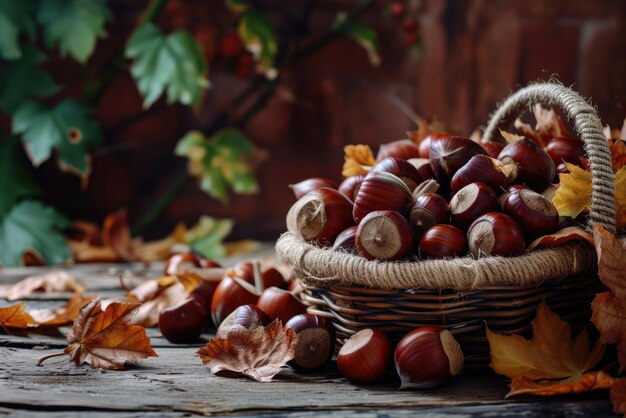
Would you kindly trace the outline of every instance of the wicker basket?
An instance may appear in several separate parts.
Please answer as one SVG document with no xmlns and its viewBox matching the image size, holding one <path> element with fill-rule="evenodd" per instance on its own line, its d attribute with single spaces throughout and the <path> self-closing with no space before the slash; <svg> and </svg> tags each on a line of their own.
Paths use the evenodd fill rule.
<svg viewBox="0 0 626 418">
<path fill-rule="evenodd" d="M 528 334 L 538 304 L 545 300 L 550 308 L 569 321 L 576 331 L 589 322 L 591 300 L 602 288 L 596 274 L 595 250 L 590 246 L 579 242 L 561 247 L 529 252 L 519 257 L 496 257 L 394 262 L 368 261 L 361 257 L 311 245 L 288 232 L 282 235 L 276 245 L 277 254 L 303 279 L 303 298 L 309 306 L 309 312 L 330 318 L 336 327 L 339 346 L 348 337 L 361 329 L 376 327 L 397 339 L 410 330 L 423 325 L 437 325 L 450 329 L 461 345 L 466 357 L 465 369 L 487 367 L 489 360 L 488 346 L 485 335 L 485 324 L 496 332 Z M 496 127 L 510 122 L 535 103 L 560 106 L 573 121 L 577 132 L 584 141 L 593 177 L 592 203 L 589 218 L 591 223 L 601 223 L 611 231 L 615 231 L 615 203 L 611 157 L 600 121 L 594 108 L 575 92 L 560 84 L 533 84 L 510 96 L 493 115 L 483 138 L 492 138 Z"/>
</svg>

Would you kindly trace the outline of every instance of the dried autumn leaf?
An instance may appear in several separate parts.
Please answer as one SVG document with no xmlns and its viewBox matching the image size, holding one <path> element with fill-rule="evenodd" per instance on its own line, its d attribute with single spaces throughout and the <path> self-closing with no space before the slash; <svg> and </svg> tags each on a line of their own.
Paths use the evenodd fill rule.
<svg viewBox="0 0 626 418">
<path fill-rule="evenodd" d="M 543 380 L 537 381 L 524 377 L 518 377 L 513 379 L 510 385 L 511 391 L 505 396 L 508 397 L 524 394 L 529 394 L 541 396 L 549 396 L 571 394 L 582 393 L 594 390 L 603 389 L 607 389 L 611 387 L 614 379 L 602 371 L 597 372 L 588 372 L 577 378 L 557 381 L 551 380 Z"/>
<path fill-rule="evenodd" d="M 614 172 L 621 170 L 626 164 L 626 141 L 619 139 L 609 139 L 608 144 L 612 157 L 612 164 Z"/>
<path fill-rule="evenodd" d="M 569 137 L 570 135 L 564 125 L 562 120 L 553 109 L 546 109 L 540 104 L 536 104 L 533 108 L 533 112 L 537 123 L 533 129 L 530 125 L 524 123 L 519 119 L 516 120 L 514 126 L 525 136 L 544 148 L 551 139 L 558 137 Z"/>
<path fill-rule="evenodd" d="M 559 173 L 560 185 L 556 192 L 552 201 L 560 216 L 568 216 L 574 218 L 584 211 L 588 211 L 591 204 L 591 194 L 592 188 L 591 177 L 591 173 L 575 165 L 569 163 L 565 163 L 570 174 Z"/>
<path fill-rule="evenodd" d="M 594 241 L 593 236 L 582 229 L 577 227 L 566 227 L 551 234 L 540 237 L 531 242 L 525 251 L 531 251 L 537 247 L 544 248 L 555 247 L 560 246 L 572 241 L 583 241 L 593 245 Z"/>
<path fill-rule="evenodd" d="M 52 271 L 52 272 L 37 276 L 31 276 L 21 280 L 15 284 L 4 294 L 4 298 L 10 301 L 29 297 L 35 292 L 63 292 L 67 291 L 74 292 L 84 292 L 86 287 L 72 276 L 65 272 L 61 271 Z"/>
<path fill-rule="evenodd" d="M 45 356 L 38 359 L 37 365 L 50 358 L 68 354 L 75 365 L 89 364 L 93 368 L 99 368 L 117 370 L 124 369 L 125 361 L 135 361 L 152 356 L 157 356 L 150 344 L 150 340 L 143 327 L 130 324 L 140 304 L 113 302 L 102 312 L 100 299 L 95 299 L 80 310 L 80 314 L 67 335 L 68 345 L 63 352 Z"/>
<path fill-rule="evenodd" d="M 502 130 L 500 130 L 500 132 L 501 136 L 505 139 L 508 144 L 521 140 L 523 136 L 512 133 Z"/>
<path fill-rule="evenodd" d="M 169 235 L 162 239 L 148 242 L 140 242 L 135 245 L 134 251 L 137 259 L 144 261 L 158 261 L 163 260 L 172 255 L 172 248 L 177 244 L 183 244 L 187 242 L 186 238 L 187 230 L 184 224 L 179 223 Z"/>
<path fill-rule="evenodd" d="M 108 247 L 124 261 L 131 261 L 135 259 L 135 244 L 131 237 L 126 210 L 123 209 L 110 214 L 104 219 L 103 225 L 102 236 L 104 244 Z"/>
<path fill-rule="evenodd" d="M 276 375 L 287 362 L 294 358 L 297 336 L 293 330 L 283 328 L 281 321 L 276 320 L 266 327 L 259 327 L 254 330 L 248 330 L 242 327 L 237 327 L 230 331 L 225 339 L 214 338 L 203 347 L 197 351 L 203 363 L 209 367 L 212 373 L 228 372 L 239 373 L 261 382 L 269 382 Z"/>
<path fill-rule="evenodd" d="M 24 309 L 24 303 L 19 303 L 17 304 L 0 308 L 0 328 L 9 334 L 8 329 L 27 329 L 33 320 Z"/>
<path fill-rule="evenodd" d="M 346 177 L 362 174 L 366 174 L 369 170 L 376 162 L 371 148 L 367 145 L 348 145 L 344 147 L 345 161 L 343 166 L 342 175 Z"/>
<path fill-rule="evenodd" d="M 550 311 L 543 302 L 537 309 L 537 317 L 532 321 L 533 337 L 530 341 L 519 335 L 508 336 L 494 333 L 487 328 L 487 337 L 490 345 L 491 367 L 496 373 L 506 375 L 512 379 L 524 377 L 534 380 L 551 379 L 565 379 L 576 380 L 598 363 L 604 352 L 604 344 L 596 343 L 590 352 L 589 345 L 589 336 L 585 330 L 581 331 L 573 341 L 569 324 Z"/>
<path fill-rule="evenodd" d="M 46 326 L 59 326 L 71 323 L 79 316 L 80 309 L 88 303 L 95 299 L 95 295 L 83 296 L 82 293 L 77 292 L 65 305 L 56 308 L 48 309 L 33 309 L 28 311 L 28 313 L 36 324 Z"/>
<path fill-rule="evenodd" d="M 613 412 L 617 413 L 622 414 L 626 417 L 626 378 L 619 379 L 614 379 L 612 387 L 611 385 L 610 396 L 611 402 L 613 406 Z"/>
<path fill-rule="evenodd" d="M 158 324 L 159 313 L 164 309 L 178 304 L 185 300 L 193 289 L 199 284 L 200 278 L 184 277 L 183 281 L 188 285 L 189 291 L 176 276 L 167 276 L 157 279 L 148 281 L 136 287 L 128 293 L 128 300 L 132 302 L 141 302 L 141 306 L 138 310 L 134 318 L 134 324 L 146 327 L 152 327 Z M 191 282 L 197 282 L 196 286 Z"/>
<path fill-rule="evenodd" d="M 620 372 L 626 369 L 626 270 L 623 263 L 626 258 L 626 242 L 620 240 L 606 230 L 603 226 L 596 224 L 594 228 L 594 236 L 598 261 L 598 272 L 600 280 L 610 291 L 597 294 L 592 303 L 592 321 L 600 333 L 602 342 L 608 344 L 617 344 L 618 358 L 620 365 Z"/>
</svg>

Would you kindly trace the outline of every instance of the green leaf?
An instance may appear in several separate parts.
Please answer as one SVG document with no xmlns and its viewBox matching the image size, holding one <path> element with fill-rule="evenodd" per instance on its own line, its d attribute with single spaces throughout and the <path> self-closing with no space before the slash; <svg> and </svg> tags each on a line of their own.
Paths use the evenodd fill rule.
<svg viewBox="0 0 626 418">
<path fill-rule="evenodd" d="M 0 57 L 7 60 L 14 60 L 22 57 L 22 53 L 19 42 L 19 38 L 20 32 L 25 32 L 32 38 L 35 33 L 35 28 L 30 15 L 35 3 L 28 0 L 0 0 Z"/>
<path fill-rule="evenodd" d="M 104 26 L 106 21 L 111 20 L 112 15 L 104 0 L 46 0 L 38 3 L 37 19 L 43 27 L 45 41 L 49 48 L 58 43 L 61 56 L 70 55 L 79 62 L 85 63 L 94 51 L 97 39 L 105 37 L 106 33 Z"/>
<path fill-rule="evenodd" d="M 218 132 L 211 138 L 207 138 L 201 133 L 197 131 L 191 131 L 178 142 L 175 151 L 176 155 L 187 157 L 189 161 L 189 172 L 200 179 L 200 187 L 211 196 L 222 201 L 226 201 L 228 197 L 228 189 L 230 185 L 236 193 L 249 194 L 258 192 L 258 186 L 254 176 L 251 162 L 260 151 L 237 129 L 226 129 Z"/>
<path fill-rule="evenodd" d="M 223 245 L 224 238 L 231 232 L 234 225 L 233 221 L 229 219 L 217 219 L 203 215 L 199 220 L 196 225 L 191 228 L 187 233 L 186 237 L 187 241 L 192 248 L 202 254 L 205 258 L 212 259 L 218 259 L 226 256 L 226 251 Z"/>
<path fill-rule="evenodd" d="M 240 37 L 244 42 L 248 51 L 252 54 L 256 62 L 260 64 L 259 68 L 267 77 L 272 79 L 277 76 L 277 71 L 275 67 L 275 61 L 278 50 L 278 41 L 274 30 L 269 21 L 266 14 L 247 10 L 241 16 L 238 29 Z"/>
<path fill-rule="evenodd" d="M 368 59 L 373 66 L 379 66 L 381 62 L 377 37 L 377 35 L 375 31 L 351 19 L 347 18 L 346 14 L 343 12 L 338 14 L 335 23 L 335 29 L 344 34 L 350 37 L 357 42 L 360 46 L 364 48 L 368 55 Z"/>
<path fill-rule="evenodd" d="M 5 267 L 21 265 L 23 254 L 27 251 L 34 251 L 48 263 L 55 264 L 67 261 L 71 256 L 71 252 L 60 230 L 69 227 L 70 223 L 67 219 L 52 208 L 45 206 L 39 201 L 27 200 L 16 204 L 6 216 L 0 220 L 0 263 Z"/>
<path fill-rule="evenodd" d="M 0 217 L 5 216 L 17 201 L 21 197 L 37 195 L 40 191 L 33 178 L 29 169 L 30 165 L 22 149 L 21 144 L 18 138 L 14 136 L 8 137 L 0 135 Z"/>
<path fill-rule="evenodd" d="M 32 46 L 26 46 L 22 52 L 22 57 L 17 60 L 0 64 L 0 108 L 7 112 L 12 113 L 25 100 L 33 96 L 38 97 L 45 97 L 57 91 L 58 87 L 54 82 L 50 75 L 38 66 L 45 59 L 45 55 Z"/>
<path fill-rule="evenodd" d="M 13 117 L 13 133 L 23 134 L 23 138 L 31 161 L 36 167 L 51 156 L 53 149 L 57 149 L 59 154 L 59 165 L 61 169 L 75 173 L 84 178 L 90 173 L 90 160 L 87 150 L 90 146 L 97 145 L 101 137 L 100 127 L 93 117 L 91 108 L 87 105 L 74 100 L 64 100 L 53 108 L 47 108 L 40 104 L 30 101 L 26 101 L 18 108 Z"/>
<path fill-rule="evenodd" d="M 211 86 L 206 76 L 207 66 L 203 55 L 199 46 L 190 34 L 185 30 L 180 30 L 165 36 L 158 27 L 151 23 L 146 23 L 132 36 L 127 45 L 125 53 L 126 57 L 132 59 L 131 72 L 144 99 L 144 107 L 148 107 L 153 103 L 167 90 L 167 103 L 179 102 L 188 105 L 199 105 L 203 90 Z"/>
</svg>

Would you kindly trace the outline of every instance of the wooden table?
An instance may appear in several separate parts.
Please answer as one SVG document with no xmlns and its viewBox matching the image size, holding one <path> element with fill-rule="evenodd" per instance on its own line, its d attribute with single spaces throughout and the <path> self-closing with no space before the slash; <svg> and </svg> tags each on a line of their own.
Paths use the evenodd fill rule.
<svg viewBox="0 0 626 418">
<path fill-rule="evenodd" d="M 148 329 L 152 344 L 159 357 L 128 365 L 126 371 L 105 371 L 84 366 L 77 368 L 64 357 L 50 360 L 40 367 L 35 366 L 37 357 L 62 350 L 66 345 L 63 336 L 35 334 L 8 336 L 0 333 L 0 416 L 90 417 L 181 416 L 214 415 L 257 416 L 261 415 L 303 417 L 322 415 L 360 417 L 412 416 L 420 414 L 430 417 L 495 417 L 499 416 L 552 417 L 614 417 L 606 392 L 581 396 L 541 399 L 529 397 L 504 400 L 507 389 L 506 381 L 488 371 L 459 376 L 447 387 L 425 391 L 398 391 L 399 381 L 393 374 L 383 383 L 370 386 L 354 385 L 342 378 L 333 362 L 322 374 L 299 375 L 289 370 L 279 374 L 274 382 L 262 384 L 245 378 L 229 378 L 213 376 L 194 353 L 200 345 L 174 345 L 164 340 L 157 329 Z M 84 265 L 66 269 L 86 285 L 89 293 L 105 298 L 123 295 L 117 275 L 125 269 L 142 278 L 157 278 L 163 265 L 155 264 L 150 266 L 134 265 Z M 50 271 L 49 268 L 0 269 L 0 285 L 9 284 L 29 275 Z M 70 294 L 42 294 L 25 301 L 27 308 L 40 308 L 61 305 Z M 0 298 L 0 307 L 12 304 Z"/>
</svg>

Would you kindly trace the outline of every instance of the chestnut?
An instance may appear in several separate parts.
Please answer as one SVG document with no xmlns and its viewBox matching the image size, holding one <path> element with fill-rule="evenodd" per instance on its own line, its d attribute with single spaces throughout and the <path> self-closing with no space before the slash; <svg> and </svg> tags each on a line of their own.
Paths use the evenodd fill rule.
<svg viewBox="0 0 626 418">
<path fill-rule="evenodd" d="M 311 371 L 320 369 L 330 362 L 335 350 L 335 329 L 332 323 L 328 319 L 311 314 L 301 314 L 293 317 L 285 324 L 285 328 L 292 329 L 298 336 L 295 349 L 295 355 L 293 359 L 289 364 L 295 368 L 306 371 Z"/>
<path fill-rule="evenodd" d="M 194 252 L 186 252 L 182 253 L 176 254 L 167 259 L 164 269 L 164 274 L 168 276 L 176 275 L 178 272 L 186 268 L 218 268 L 222 266 L 215 261 L 209 260 Z"/>
<path fill-rule="evenodd" d="M 550 140 L 545 149 L 557 168 L 561 163 L 570 163 L 582 167 L 581 159 L 586 155 L 584 149 L 584 142 L 576 138 L 566 137 L 557 137 Z"/>
<path fill-rule="evenodd" d="M 417 197 L 410 211 L 410 224 L 419 231 L 423 231 L 437 224 L 446 224 L 450 222 L 450 208 L 447 201 L 441 196 L 435 193 L 426 193 Z"/>
<path fill-rule="evenodd" d="M 472 183 L 477 182 L 483 183 L 490 187 L 495 191 L 502 189 L 517 176 L 518 168 L 515 163 L 510 163 L 506 164 L 496 159 L 483 155 L 477 155 L 472 157 L 469 161 L 454 174 L 451 181 L 451 190 L 455 193 L 464 187 Z"/>
<path fill-rule="evenodd" d="M 400 389 L 437 387 L 445 384 L 461 371 L 464 361 L 464 356 L 460 346 L 450 331 L 432 326 L 425 326 L 414 330 L 405 335 L 397 344 L 394 354 L 394 360 L 396 368 L 401 380 L 401 385 Z"/>
<path fill-rule="evenodd" d="M 177 305 L 163 309 L 159 312 L 158 326 L 163 336 L 169 341 L 173 343 L 186 343 L 196 341 L 201 334 L 206 322 L 207 313 L 206 309 L 192 298 L 188 298 Z"/>
<path fill-rule="evenodd" d="M 283 289 L 288 289 L 288 284 L 286 280 L 285 280 L 283 276 L 276 268 L 271 267 L 263 270 L 262 275 L 263 280 L 264 288 L 275 287 Z"/>
<path fill-rule="evenodd" d="M 411 191 L 415 189 L 416 186 L 422 182 L 422 179 L 416 167 L 406 160 L 394 157 L 388 157 L 379 161 L 371 168 L 370 173 L 377 172 L 387 172 L 395 175 L 403 181 Z"/>
<path fill-rule="evenodd" d="M 392 343 L 387 335 L 378 329 L 364 329 L 351 336 L 349 340 L 342 346 L 337 356 L 337 365 L 341 374 L 352 382 L 364 384 L 374 383 L 382 379 L 387 372 L 390 366 L 392 355 Z"/>
<path fill-rule="evenodd" d="M 419 148 L 417 144 L 408 139 L 403 139 L 384 144 L 380 146 L 376 159 L 378 161 L 382 160 L 388 157 L 393 157 L 400 158 L 406 160 L 413 158 L 419 158 Z"/>
<path fill-rule="evenodd" d="M 422 195 L 429 193 L 434 193 L 438 191 L 440 187 L 436 180 L 430 179 L 423 182 L 414 189 L 413 194 L 414 199 L 416 199 Z"/>
<path fill-rule="evenodd" d="M 552 181 L 555 176 L 556 170 L 555 164 L 548 154 L 542 148 L 532 141 L 524 137 L 505 146 L 497 158 L 505 163 L 515 162 L 519 167 L 516 182 L 524 184 L 536 191 L 544 190 Z"/>
<path fill-rule="evenodd" d="M 420 240 L 419 245 L 420 258 L 435 258 L 458 257 L 464 256 L 467 252 L 467 246 L 464 233 L 456 227 L 451 225 L 440 224 L 432 227 L 425 231 Z"/>
<path fill-rule="evenodd" d="M 364 217 L 358 226 L 355 239 L 356 250 L 364 257 L 369 260 L 377 259 L 386 260 L 396 260 L 409 256 L 413 247 L 413 234 L 409 223 L 402 215 L 397 212 L 389 210 L 373 211 Z"/>
<path fill-rule="evenodd" d="M 362 183 L 365 178 L 365 175 L 355 175 L 345 178 L 340 184 L 338 190 L 345 195 L 352 201 L 354 201 Z"/>
<path fill-rule="evenodd" d="M 287 216 L 287 226 L 290 231 L 305 241 L 309 241 L 321 246 L 330 246 L 340 232 L 355 223 L 352 216 L 353 208 L 352 202 L 342 193 L 336 190 L 328 188 L 321 188 L 305 195 L 292 206 Z"/>
<path fill-rule="evenodd" d="M 341 249 L 341 250 L 353 253 L 357 253 L 356 246 L 356 235 L 358 227 L 356 226 L 351 226 L 340 233 L 337 237 L 332 247 L 332 249 L 336 251 Z"/>
<path fill-rule="evenodd" d="M 548 199 L 542 195 L 531 190 L 523 189 L 509 194 L 503 205 L 503 212 L 510 216 L 517 222 L 524 232 L 526 237 L 529 241 L 544 235 L 549 234 L 555 231 L 559 223 L 559 215 L 556 209 Z"/>
<path fill-rule="evenodd" d="M 433 179 L 435 176 L 430 165 L 430 161 L 426 158 L 414 158 L 407 160 L 410 163 L 416 168 L 422 180 L 426 180 Z"/>
<path fill-rule="evenodd" d="M 249 304 L 256 304 L 260 295 L 256 288 L 241 278 L 226 277 L 221 280 L 214 293 L 211 303 L 211 316 L 214 324 L 217 328 L 225 318 L 239 306 Z"/>
<path fill-rule="evenodd" d="M 226 338 L 228 332 L 236 326 L 241 326 L 249 330 L 254 330 L 261 326 L 266 326 L 271 323 L 271 319 L 268 315 L 255 305 L 247 304 L 238 307 L 225 318 L 217 329 L 216 338 Z"/>
<path fill-rule="evenodd" d="M 370 212 L 381 210 L 393 210 L 403 214 L 407 212 L 413 201 L 413 197 L 410 190 L 402 180 L 393 174 L 385 172 L 376 172 L 368 174 L 361 185 L 360 189 L 354 202 L 353 216 L 354 220 L 357 224 Z"/>
<path fill-rule="evenodd" d="M 486 152 L 489 157 L 497 159 L 498 156 L 504 147 L 506 145 L 501 143 L 495 142 L 487 142 L 485 143 L 481 143 L 481 145 Z"/>
<path fill-rule="evenodd" d="M 319 189 L 323 187 L 334 189 L 338 189 L 338 184 L 331 180 L 324 178 L 310 178 L 294 184 L 289 185 L 293 192 L 297 200 L 301 198 L 310 192 Z"/>
<path fill-rule="evenodd" d="M 248 261 L 236 263 L 233 267 L 227 269 L 225 276 L 233 278 L 239 278 L 251 284 L 254 284 L 254 270 L 253 263 Z"/>
<path fill-rule="evenodd" d="M 524 235 L 519 225 L 509 216 L 505 214 L 497 212 L 493 212 L 484 215 L 476 219 L 469 228 L 467 236 L 468 243 L 471 254 L 476 257 L 489 256 L 517 256 L 523 253 L 525 246 L 525 240 Z"/>
<path fill-rule="evenodd" d="M 289 291 L 274 287 L 270 287 L 263 291 L 257 303 L 257 307 L 267 314 L 272 319 L 279 319 L 283 324 L 296 315 L 306 313 L 306 305 L 297 297 Z"/>
<path fill-rule="evenodd" d="M 475 155 L 484 154 L 486 155 L 486 151 L 477 143 L 468 138 L 453 136 L 448 136 L 432 140 L 429 156 L 431 167 L 439 184 L 443 187 L 449 184 L 453 175 Z"/>
<path fill-rule="evenodd" d="M 437 139 L 439 138 L 453 136 L 452 134 L 445 132 L 436 132 L 438 133 L 433 133 L 423 138 L 418 147 L 419 153 L 420 158 L 427 159 L 429 158 L 430 149 L 433 139 Z"/>
<path fill-rule="evenodd" d="M 500 205 L 498 202 L 496 193 L 490 187 L 483 183 L 473 183 L 464 187 L 453 196 L 450 202 L 450 210 L 453 223 L 461 228 L 466 229 L 475 219 L 484 214 L 490 212 L 494 212 L 500 210 Z"/>
</svg>

